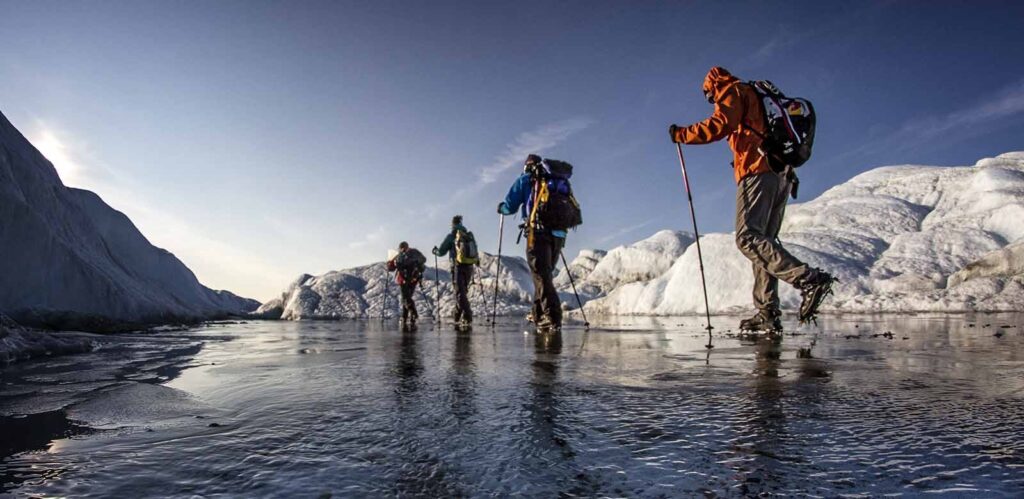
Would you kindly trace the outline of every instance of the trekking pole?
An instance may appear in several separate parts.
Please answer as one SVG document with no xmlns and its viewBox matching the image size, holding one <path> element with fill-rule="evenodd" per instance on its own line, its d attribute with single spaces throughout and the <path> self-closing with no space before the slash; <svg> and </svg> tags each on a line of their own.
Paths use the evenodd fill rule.
<svg viewBox="0 0 1024 499">
<path fill-rule="evenodd" d="M 493 296 L 491 323 L 492 329 L 496 324 L 496 313 L 497 299 L 500 277 L 500 266 L 501 262 L 500 259 L 502 250 L 503 234 L 504 220 L 505 214 L 500 214 L 499 231 L 499 243 L 496 264 L 495 283 L 494 298 Z"/>
<path fill-rule="evenodd" d="M 706 314 L 709 343 L 706 346 L 707 350 L 713 348 L 712 333 L 713 328 L 710 319 L 710 311 L 708 299 L 699 235 L 692 197 L 691 189 L 689 184 L 681 144 L 677 142 L 677 150 L 688 200 L 694 230 L 695 240 L 698 256 Z"/>
<path fill-rule="evenodd" d="M 438 258 L 437 254 L 435 252 L 435 308 L 437 319 L 439 325 L 441 321 L 440 302 L 439 281 Z"/>
<path fill-rule="evenodd" d="M 575 295 L 579 308 L 584 320 L 584 325 L 585 331 L 589 330 L 590 324 L 586 317 L 583 305 L 580 298 L 575 285 L 574 280 L 566 260 L 563 253 L 560 249 L 560 255 L 564 266 L 567 273 Z"/>
</svg>

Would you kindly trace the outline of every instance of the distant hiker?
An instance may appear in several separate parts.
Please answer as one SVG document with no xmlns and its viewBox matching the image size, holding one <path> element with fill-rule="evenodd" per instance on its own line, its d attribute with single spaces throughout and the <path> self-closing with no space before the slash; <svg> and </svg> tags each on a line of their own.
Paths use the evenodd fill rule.
<svg viewBox="0 0 1024 499">
<path fill-rule="evenodd" d="M 427 258 L 417 249 L 409 247 L 408 243 L 403 241 L 399 245 L 399 252 L 397 256 L 388 262 L 388 271 L 397 271 L 396 280 L 400 287 L 401 294 L 402 322 L 404 326 L 414 327 L 418 316 L 413 296 L 416 286 L 421 284 Z"/>
<path fill-rule="evenodd" d="M 475 239 L 473 235 L 462 223 L 463 219 L 462 215 L 455 215 L 451 223 L 451 230 L 439 247 L 434 247 L 431 252 L 437 256 L 450 255 L 453 282 L 456 292 L 456 304 L 454 316 L 457 329 L 468 329 L 472 322 L 472 313 L 468 295 L 469 286 L 472 281 L 474 272 L 474 266 L 479 264 L 479 256 Z"/>
<path fill-rule="evenodd" d="M 670 126 L 670 135 L 673 141 L 688 144 L 706 144 L 726 138 L 734 154 L 733 169 L 737 185 L 735 230 L 737 247 L 753 264 L 754 281 L 753 302 L 759 312 L 739 325 L 742 330 L 781 331 L 778 289 L 778 278 L 801 290 L 802 298 L 799 315 L 800 322 L 813 321 L 823 299 L 830 294 L 834 279 L 830 274 L 801 262 L 783 248 L 778 238 L 789 194 L 796 196 L 797 179 L 793 170 L 809 158 L 814 126 L 813 109 L 805 99 L 787 99 L 768 81 L 743 83 L 722 67 L 714 67 L 708 72 L 703 85 L 703 92 L 709 103 L 715 104 L 715 110 L 709 118 L 686 127 Z"/>
<path fill-rule="evenodd" d="M 526 254 L 533 278 L 535 291 L 532 314 L 539 332 L 559 331 L 562 324 L 562 311 L 559 297 L 553 282 L 553 276 L 568 230 L 582 223 L 581 212 L 569 183 L 572 172 L 572 165 L 562 161 L 547 159 L 532 154 L 527 157 L 523 172 L 512 185 L 504 201 L 498 204 L 498 213 L 509 216 L 519 210 L 524 221 L 520 228 L 527 236 Z"/>
</svg>

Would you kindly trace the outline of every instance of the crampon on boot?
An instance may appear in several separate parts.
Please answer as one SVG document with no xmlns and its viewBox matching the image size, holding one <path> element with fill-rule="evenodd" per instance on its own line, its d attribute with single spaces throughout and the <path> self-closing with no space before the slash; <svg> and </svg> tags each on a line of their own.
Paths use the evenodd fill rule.
<svg viewBox="0 0 1024 499">
<path fill-rule="evenodd" d="M 773 310 L 761 310 L 753 316 L 740 322 L 739 329 L 742 331 L 756 332 L 754 331 L 781 332 L 783 328 L 780 318 L 780 312 Z"/>
<path fill-rule="evenodd" d="M 802 302 L 800 307 L 799 320 L 801 324 L 812 322 L 816 324 L 817 311 L 825 298 L 833 293 L 832 287 L 834 283 L 839 281 L 835 277 L 819 269 L 815 269 L 815 275 L 804 283 L 801 287 Z"/>
<path fill-rule="evenodd" d="M 538 333 L 551 333 L 560 332 L 561 326 L 554 323 L 550 316 L 544 315 L 536 324 L 536 329 Z"/>
</svg>

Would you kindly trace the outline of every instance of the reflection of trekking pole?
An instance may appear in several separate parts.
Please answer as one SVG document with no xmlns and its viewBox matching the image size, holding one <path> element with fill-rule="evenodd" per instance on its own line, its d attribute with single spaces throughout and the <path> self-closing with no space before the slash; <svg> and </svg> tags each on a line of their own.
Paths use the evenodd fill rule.
<svg viewBox="0 0 1024 499">
<path fill-rule="evenodd" d="M 381 319 L 383 322 L 386 318 L 388 291 L 388 287 L 390 278 L 390 274 L 387 268 L 387 262 L 385 262 L 385 275 L 384 273 L 385 287 L 383 301 L 382 306 Z"/>
<path fill-rule="evenodd" d="M 436 253 L 435 254 L 435 306 L 437 318 L 437 322 L 440 323 L 441 321 L 439 286 L 439 278 L 438 261 L 438 257 Z"/>
<path fill-rule="evenodd" d="M 578 293 L 575 286 L 574 280 L 563 253 L 560 249 L 560 255 L 564 266 L 567 273 L 579 306 L 579 309 L 583 317 L 585 330 L 589 330 L 590 325 L 586 318 L 584 308 Z"/>
<path fill-rule="evenodd" d="M 713 348 L 712 339 L 712 327 L 710 319 L 710 310 L 708 302 L 705 276 L 698 231 L 691 191 L 682 150 L 681 143 L 676 142 L 677 150 L 689 204 L 692 222 L 694 229 L 695 241 L 697 249 L 706 313 L 709 342 L 706 346 L 707 350 Z"/>
<path fill-rule="evenodd" d="M 504 214 L 500 214 L 499 231 L 499 243 L 496 263 L 495 286 L 494 296 L 492 306 L 491 326 L 494 327 L 496 324 L 496 312 L 498 289 L 500 278 L 500 260 L 502 249 L 503 236 L 504 218 Z"/>
</svg>

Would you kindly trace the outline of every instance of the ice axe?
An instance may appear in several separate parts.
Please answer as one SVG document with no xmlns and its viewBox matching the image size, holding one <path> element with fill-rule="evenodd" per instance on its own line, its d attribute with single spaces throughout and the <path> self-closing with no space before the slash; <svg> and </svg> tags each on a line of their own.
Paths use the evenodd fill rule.
<svg viewBox="0 0 1024 499">
<path fill-rule="evenodd" d="M 700 241 L 691 190 L 688 179 L 681 143 L 676 142 L 678 155 L 681 167 L 684 184 L 688 199 L 689 206 L 694 232 L 699 264 L 706 315 L 709 342 L 706 346 L 707 350 L 713 348 L 712 332 L 713 328 L 710 319 L 710 309 L 707 294 L 706 281 L 704 271 Z"/>
</svg>

